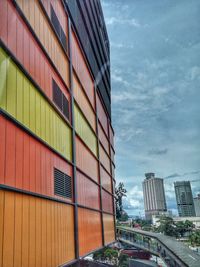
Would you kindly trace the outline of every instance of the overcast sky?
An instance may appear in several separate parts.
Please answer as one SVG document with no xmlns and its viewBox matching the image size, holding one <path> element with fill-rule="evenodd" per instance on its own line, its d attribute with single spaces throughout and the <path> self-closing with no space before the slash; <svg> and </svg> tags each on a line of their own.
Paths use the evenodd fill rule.
<svg viewBox="0 0 200 267">
<path fill-rule="evenodd" d="M 200 14 L 200 0 L 101 0 L 109 36 L 111 49 L 112 93 L 112 119 L 115 132 L 116 166 L 116 182 L 123 181 L 128 191 L 128 197 L 124 204 L 126 211 L 131 215 L 144 215 L 142 184 L 145 172 L 155 172 L 157 177 L 175 176 L 165 181 L 165 188 L 168 208 L 176 212 L 176 206 L 173 180 L 191 180 L 200 178 Z M 200 189 L 200 182 L 192 184 L 194 196 Z"/>
</svg>

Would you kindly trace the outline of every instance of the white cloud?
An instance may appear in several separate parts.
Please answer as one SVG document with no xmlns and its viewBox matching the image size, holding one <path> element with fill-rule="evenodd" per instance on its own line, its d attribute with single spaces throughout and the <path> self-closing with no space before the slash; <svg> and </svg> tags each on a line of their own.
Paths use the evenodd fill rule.
<svg viewBox="0 0 200 267">
<path fill-rule="evenodd" d="M 122 25 L 124 24 L 129 25 L 135 27 L 141 27 L 142 25 L 135 19 L 134 18 L 128 19 L 116 17 L 109 17 L 107 18 L 106 19 L 106 24 L 109 25 L 121 24 Z"/>
</svg>

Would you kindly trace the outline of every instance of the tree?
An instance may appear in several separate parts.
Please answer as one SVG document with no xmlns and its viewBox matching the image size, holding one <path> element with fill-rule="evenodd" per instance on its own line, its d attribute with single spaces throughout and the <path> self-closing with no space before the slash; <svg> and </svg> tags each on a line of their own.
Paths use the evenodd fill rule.
<svg viewBox="0 0 200 267">
<path fill-rule="evenodd" d="M 189 242 L 190 240 L 191 245 L 198 246 L 200 246 L 200 230 L 196 230 L 196 231 L 192 233 L 189 237 Z"/>
<path fill-rule="evenodd" d="M 118 186 L 117 186 L 115 190 L 116 204 L 116 218 L 119 219 L 122 217 L 123 213 L 123 209 L 122 198 L 126 196 L 127 191 L 124 187 L 124 185 L 121 181 Z"/>
<path fill-rule="evenodd" d="M 171 217 L 163 216 L 162 216 L 159 221 L 160 225 L 158 226 L 157 231 L 169 236 L 178 237 L 178 232 L 176 230 L 176 226 L 173 219 Z"/>
</svg>

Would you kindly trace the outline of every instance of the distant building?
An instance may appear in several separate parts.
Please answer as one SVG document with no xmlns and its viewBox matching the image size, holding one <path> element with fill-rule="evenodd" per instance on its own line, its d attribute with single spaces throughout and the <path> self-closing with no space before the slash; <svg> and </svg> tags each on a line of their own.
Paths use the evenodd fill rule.
<svg viewBox="0 0 200 267">
<path fill-rule="evenodd" d="M 159 214 L 167 211 L 167 208 L 165 196 L 163 179 L 159 178 L 156 178 L 154 173 L 146 173 L 145 175 L 146 179 L 144 180 L 142 185 L 143 185 L 144 204 L 145 212 L 145 216 L 147 220 L 152 220 L 152 215 L 159 215 Z"/>
<path fill-rule="evenodd" d="M 197 197 L 196 196 L 193 200 L 194 202 L 195 212 L 197 217 L 200 217 L 200 194 L 198 194 Z"/>
<path fill-rule="evenodd" d="M 179 181 L 174 183 L 175 192 L 176 196 L 177 206 L 179 216 L 184 217 L 190 217 L 195 216 L 195 211 L 193 199 L 191 187 L 191 185 L 189 181 Z"/>
<path fill-rule="evenodd" d="M 200 217 L 173 217 L 174 222 L 185 222 L 186 220 L 192 222 L 194 225 L 196 229 L 200 229 Z"/>
</svg>

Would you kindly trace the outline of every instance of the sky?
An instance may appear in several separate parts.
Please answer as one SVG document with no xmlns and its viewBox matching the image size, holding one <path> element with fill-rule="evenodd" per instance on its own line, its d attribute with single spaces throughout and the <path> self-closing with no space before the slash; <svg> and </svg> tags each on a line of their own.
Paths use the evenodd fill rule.
<svg viewBox="0 0 200 267">
<path fill-rule="evenodd" d="M 165 180 L 165 190 L 168 209 L 177 214 L 173 181 L 200 179 L 200 15 L 200 0 L 192 0 L 101 0 L 110 42 L 111 57 L 112 107 L 112 122 L 115 132 L 115 149 L 116 177 L 117 183 L 123 182 L 128 192 L 127 197 L 124 201 L 124 209 L 131 215 L 140 216 L 144 215 L 142 184 L 145 172 L 155 172 L 156 176 L 162 178 L 170 176 L 174 178 Z M 200 192 L 200 182 L 192 183 L 193 196 Z"/>
</svg>

